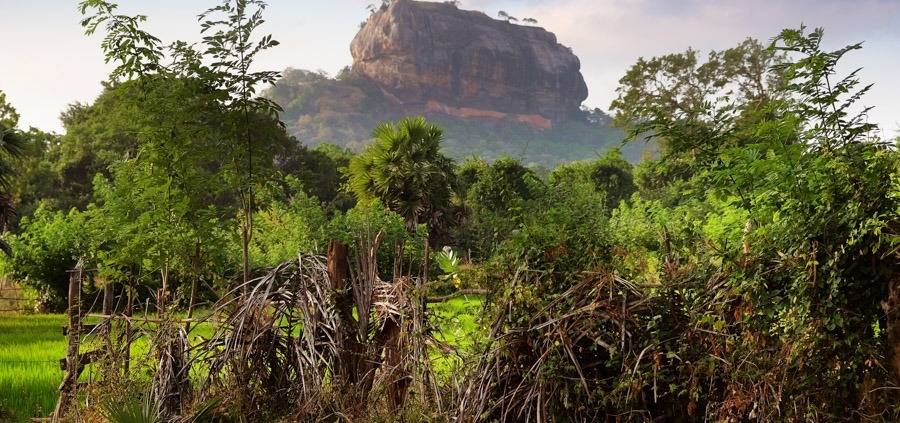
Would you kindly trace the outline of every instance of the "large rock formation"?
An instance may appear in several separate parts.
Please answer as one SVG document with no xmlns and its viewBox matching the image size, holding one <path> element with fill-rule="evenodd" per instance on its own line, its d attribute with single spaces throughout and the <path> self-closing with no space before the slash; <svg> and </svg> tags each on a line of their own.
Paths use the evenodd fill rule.
<svg viewBox="0 0 900 423">
<path fill-rule="evenodd" d="M 570 49 L 558 43 L 555 35 L 541 28 L 519 25 L 493 19 L 480 12 L 460 10 L 452 4 L 399 0 L 373 13 L 353 40 L 351 51 L 354 60 L 351 71 L 353 75 L 370 79 L 383 90 L 387 97 L 405 109 L 444 113 L 462 118 L 511 119 L 536 127 L 549 128 L 554 123 L 569 119 L 578 114 L 580 106 L 587 96 L 587 88 L 580 71 L 580 62 Z"/>
<path fill-rule="evenodd" d="M 372 131 L 379 123 L 409 115 L 422 115 L 445 129 L 444 153 L 459 159 L 476 155 L 489 159 L 510 156 L 532 163 L 553 166 L 561 162 L 591 158 L 619 144 L 623 132 L 609 126 L 609 117 L 601 111 L 579 109 L 587 94 L 578 58 L 544 29 L 495 20 L 480 12 L 464 11 L 451 4 L 393 0 L 390 5 L 374 12 L 364 24 L 352 43 L 353 64 L 334 78 L 320 73 L 288 69 L 267 96 L 282 105 L 285 111 L 281 115 L 290 132 L 305 144 L 332 143 L 359 151 L 369 142 Z M 633 161 L 640 156 L 642 147 L 634 142 L 622 151 Z"/>
</svg>

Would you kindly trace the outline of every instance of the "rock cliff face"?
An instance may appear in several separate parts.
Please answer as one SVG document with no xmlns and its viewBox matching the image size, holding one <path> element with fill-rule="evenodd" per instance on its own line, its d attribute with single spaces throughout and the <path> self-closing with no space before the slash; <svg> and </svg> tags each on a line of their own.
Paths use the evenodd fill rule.
<svg viewBox="0 0 900 423">
<path fill-rule="evenodd" d="M 352 76 L 370 79 L 382 90 L 386 98 L 406 110 L 442 113 L 462 118 L 507 119 L 544 129 L 575 116 L 589 93 L 580 71 L 580 62 L 570 49 L 558 43 L 555 35 L 541 28 L 517 25 L 491 18 L 480 12 L 460 10 L 453 4 L 395 0 L 387 7 L 383 7 L 371 16 L 353 40 L 351 50 L 354 61 L 351 70 Z"/>
<path fill-rule="evenodd" d="M 290 132 L 303 143 L 312 146 L 329 143 L 359 151 L 370 143 L 372 131 L 379 123 L 412 115 L 422 115 L 444 128 L 443 151 L 450 156 L 460 160 L 476 155 L 489 160 L 507 156 L 550 167 L 562 162 L 587 159 L 618 146 L 623 136 L 621 131 L 609 126 L 609 116 L 598 110 L 579 110 L 587 94 L 578 58 L 546 30 L 492 19 L 483 13 L 460 10 L 451 4 L 393 0 L 390 5 L 372 14 L 352 42 L 353 64 L 335 77 L 303 70 L 287 69 L 275 86 L 265 94 L 284 108 L 281 117 Z M 643 148 L 638 142 L 624 146 L 623 153 L 632 160 L 639 158 Z"/>
</svg>

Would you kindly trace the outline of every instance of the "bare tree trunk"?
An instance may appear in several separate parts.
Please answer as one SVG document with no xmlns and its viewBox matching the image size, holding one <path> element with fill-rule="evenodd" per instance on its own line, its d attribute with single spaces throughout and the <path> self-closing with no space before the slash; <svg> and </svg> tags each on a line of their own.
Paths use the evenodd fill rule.
<svg viewBox="0 0 900 423">
<path fill-rule="evenodd" d="M 249 113 L 248 105 L 245 101 L 242 105 L 243 111 L 245 138 L 247 145 L 247 163 L 248 167 L 247 180 L 247 201 L 245 215 L 245 231 L 243 240 L 243 271 L 244 293 L 246 293 L 247 287 L 246 283 L 250 280 L 249 257 L 249 244 L 252 237 L 253 225 L 252 221 L 253 205 L 253 155 Z M 245 81 L 241 95 L 247 98 L 248 89 Z M 242 51 L 241 56 L 241 62 L 244 63 L 245 59 Z M 246 77 L 246 68 L 241 68 L 245 70 L 241 74 Z"/>
<path fill-rule="evenodd" d="M 242 233 L 242 264 L 243 282 L 242 293 L 246 295 L 247 287 L 247 283 L 250 279 L 249 254 L 250 232 L 253 229 L 249 222 L 245 222 L 242 226 L 241 235 Z M 245 219 L 250 219 L 249 205 L 246 211 Z"/>
<path fill-rule="evenodd" d="M 403 258 L 404 240 L 400 239 L 395 246 L 392 277 L 394 281 L 395 280 L 403 276 Z"/>
<path fill-rule="evenodd" d="M 387 389 L 387 394 L 388 404 L 391 410 L 397 410 L 404 404 L 410 384 L 410 377 L 404 366 L 403 359 L 402 332 L 399 323 L 393 319 L 388 319 L 385 323 L 383 329 L 380 334 L 381 340 L 384 346 L 384 362 L 381 369 L 386 373 L 388 378 Z"/>
<path fill-rule="evenodd" d="M 128 296 L 125 313 L 126 317 L 125 322 L 125 331 L 124 362 L 124 374 L 127 379 L 130 372 L 130 358 L 132 339 L 132 333 L 131 318 L 133 314 L 134 301 L 133 286 L 130 284 L 125 288 Z"/>
<path fill-rule="evenodd" d="M 189 301 L 187 312 L 187 318 L 185 322 L 185 331 L 188 335 L 191 329 L 191 320 L 193 316 L 194 309 L 196 298 L 196 293 L 198 282 L 199 276 L 195 275 L 192 279 Z"/>
<path fill-rule="evenodd" d="M 102 314 L 107 316 L 111 316 L 114 312 L 113 308 L 115 296 L 115 287 L 112 283 L 108 283 L 104 286 L 103 295 L 103 303 Z"/>
<path fill-rule="evenodd" d="M 349 249 L 347 245 L 333 240 L 328 243 L 327 261 L 328 273 L 333 289 L 337 291 L 343 291 L 347 289 L 350 276 L 350 271 L 349 267 L 348 254 Z"/>
<path fill-rule="evenodd" d="M 157 296 L 157 312 L 160 314 L 164 313 L 166 309 L 166 305 L 168 289 L 168 281 L 169 273 L 168 264 L 166 264 L 160 272 L 162 281 L 162 286 Z"/>
<path fill-rule="evenodd" d="M 888 287 L 887 299 L 882 301 L 881 305 L 886 317 L 886 331 L 888 347 L 887 355 L 894 373 L 895 382 L 900 383 L 900 275 L 891 280 Z"/>
<path fill-rule="evenodd" d="M 187 318 L 185 324 L 185 333 L 189 335 L 191 327 L 191 318 L 192 320 L 196 299 L 196 292 L 201 273 L 200 269 L 200 265 L 202 257 L 201 252 L 201 243 L 198 241 L 195 245 L 195 251 L 192 260 L 193 275 L 191 283 L 191 287 L 189 301 L 187 312 Z"/>
<path fill-rule="evenodd" d="M 430 254 L 431 253 L 430 246 L 430 235 L 426 235 L 424 242 L 424 257 L 422 265 L 422 272 L 421 279 L 423 284 L 427 283 L 429 274 Z"/>
<path fill-rule="evenodd" d="M 362 368 L 361 363 L 364 351 L 364 347 L 357 338 L 357 332 L 352 314 L 353 300 L 350 288 L 350 271 L 348 257 L 349 247 L 345 244 L 333 240 L 328 243 L 327 262 L 327 269 L 332 288 L 335 294 L 335 300 L 338 313 L 341 319 L 341 325 L 339 329 L 341 345 L 341 358 L 337 370 L 339 378 L 344 382 L 350 385 L 358 384 L 362 376 L 361 372 Z"/>
<path fill-rule="evenodd" d="M 430 253 L 430 233 L 427 233 L 424 241 L 424 258 L 422 268 L 422 275 L 414 290 L 415 300 L 412 306 L 416 308 L 411 317 L 413 320 L 412 324 L 414 341 L 412 343 L 415 349 L 414 353 L 413 362 L 416 367 L 414 370 L 416 384 L 415 388 L 420 395 L 424 395 L 426 391 L 426 380 L 427 375 L 426 368 L 427 352 L 424 347 L 424 340 L 427 334 L 427 312 L 428 304 L 426 290 L 429 275 Z"/>
</svg>

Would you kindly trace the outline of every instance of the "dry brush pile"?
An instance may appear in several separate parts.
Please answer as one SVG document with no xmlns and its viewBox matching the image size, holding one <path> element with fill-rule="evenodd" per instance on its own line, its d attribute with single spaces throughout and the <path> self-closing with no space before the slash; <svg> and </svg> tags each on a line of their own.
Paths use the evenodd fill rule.
<svg viewBox="0 0 900 423">
<path fill-rule="evenodd" d="M 835 327 L 814 314 L 804 315 L 805 299 L 792 292 L 777 292 L 795 282 L 811 290 L 827 267 L 818 265 L 813 252 L 802 248 L 790 255 L 767 257 L 768 251 L 748 251 L 738 266 L 729 268 L 699 263 L 674 253 L 664 258 L 658 283 L 632 283 L 610 270 L 575 273 L 530 270 L 524 266 L 505 274 L 511 288 L 497 293 L 489 342 L 459 390 L 454 416 L 460 422 L 631 421 L 894 421 L 898 418 L 896 377 L 891 362 L 892 335 L 861 319 L 857 326 Z M 784 307 L 781 312 L 772 312 L 772 301 Z M 826 294 L 811 301 L 827 302 Z M 851 332 L 857 341 L 847 342 Z"/>
<path fill-rule="evenodd" d="M 215 306 L 211 314 L 187 324 L 212 326 L 212 336 L 190 344 L 185 323 L 173 314 L 161 314 L 146 355 L 133 360 L 141 372 L 121 373 L 121 356 L 107 356 L 106 379 L 96 391 L 106 415 L 111 415 L 125 407 L 112 399 L 127 391 L 145 406 L 133 407 L 153 416 L 153 421 L 193 421 L 198 414 L 225 421 L 271 421 L 286 419 L 293 421 L 317 421 L 323 418 L 351 421 L 408 412 L 440 416 L 450 391 L 439 383 L 431 371 L 430 359 L 436 355 L 451 354 L 453 349 L 436 339 L 426 317 L 424 290 L 419 277 L 402 274 L 388 281 L 381 280 L 377 257 L 384 236 L 381 232 L 348 246 L 335 241 L 330 243 L 328 258 L 304 254 L 230 290 Z"/>
</svg>

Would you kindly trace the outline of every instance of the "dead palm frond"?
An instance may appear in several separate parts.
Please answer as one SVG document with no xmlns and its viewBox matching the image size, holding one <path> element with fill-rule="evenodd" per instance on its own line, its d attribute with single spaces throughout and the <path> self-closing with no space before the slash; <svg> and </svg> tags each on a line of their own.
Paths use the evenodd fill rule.
<svg viewBox="0 0 900 423">
<path fill-rule="evenodd" d="M 315 398 L 322 392 L 342 349 L 339 333 L 341 322 L 336 310 L 325 263 L 319 256 L 302 256 L 297 259 L 278 266 L 265 275 L 236 288 L 216 308 L 222 323 L 213 336 L 202 345 L 204 362 L 210 367 L 207 386 L 227 386 L 237 395 L 242 407 L 251 411 L 258 409 L 287 409 L 284 405 L 299 400 Z"/>
<path fill-rule="evenodd" d="M 486 349 L 478 362 L 462 385 L 456 412 L 457 420 L 462 422 L 487 421 L 549 421 L 552 416 L 566 415 L 575 417 L 573 421 L 602 421 L 601 408 L 591 403 L 597 385 L 610 378 L 608 363 L 611 357 L 631 349 L 636 325 L 635 315 L 645 309 L 646 304 L 639 290 L 627 281 L 611 274 L 599 273 L 586 276 L 522 324 L 509 315 L 518 306 L 514 295 L 503 302 L 494 321 Z M 513 278 L 513 285 L 531 285 L 547 274 L 520 270 Z M 624 371 L 616 367 L 615 373 Z"/>
<path fill-rule="evenodd" d="M 339 412 L 348 395 L 357 399 L 353 407 L 371 401 L 395 409 L 403 404 L 410 388 L 421 393 L 421 398 L 441 398 L 433 381 L 426 348 L 437 345 L 424 317 L 423 296 L 417 280 L 405 276 L 386 283 L 381 279 L 377 267 L 377 252 L 384 234 L 379 231 L 355 244 L 355 254 L 340 259 L 347 268 L 345 282 L 332 281 L 327 260 L 317 256 L 302 256 L 274 268 L 265 275 L 234 288 L 214 309 L 218 327 L 213 336 L 199 346 L 194 357 L 209 369 L 202 395 L 226 393 L 241 406 L 241 414 L 278 410 L 322 415 L 325 409 Z M 352 304 L 345 304 L 345 298 L 352 298 Z M 384 394 L 372 398 L 369 393 Z"/>
</svg>

